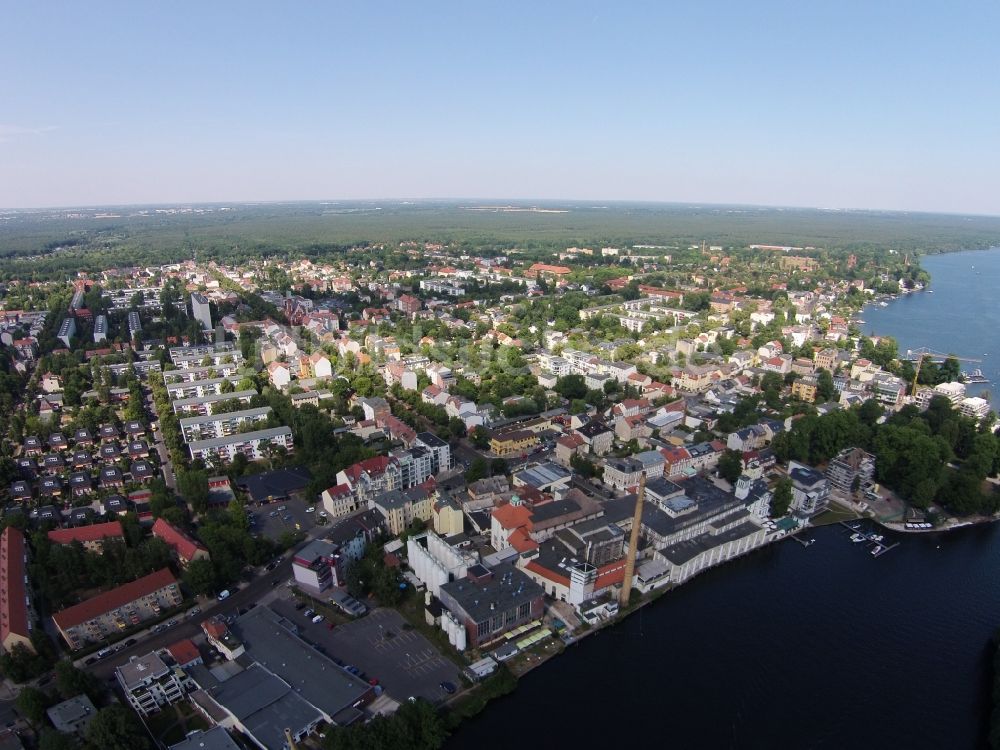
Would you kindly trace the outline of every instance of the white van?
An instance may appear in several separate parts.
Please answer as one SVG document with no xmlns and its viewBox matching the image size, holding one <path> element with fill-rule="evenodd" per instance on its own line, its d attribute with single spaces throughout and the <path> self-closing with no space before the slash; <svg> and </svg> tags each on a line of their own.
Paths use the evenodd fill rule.
<svg viewBox="0 0 1000 750">
<path fill-rule="evenodd" d="M 230 596 L 230 591 L 227 589 L 219 593 L 217 598 L 220 602 L 226 599 Z"/>
</svg>

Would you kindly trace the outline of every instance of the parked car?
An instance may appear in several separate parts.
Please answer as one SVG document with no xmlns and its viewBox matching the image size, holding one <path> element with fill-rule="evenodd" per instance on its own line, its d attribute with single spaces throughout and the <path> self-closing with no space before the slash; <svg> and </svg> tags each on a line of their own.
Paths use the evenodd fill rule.
<svg viewBox="0 0 1000 750">
<path fill-rule="evenodd" d="M 322 614 L 316 614 L 313 618 L 312 616 L 312 621 L 314 624 L 318 624 L 322 622 L 325 618 Z"/>
<path fill-rule="evenodd" d="M 456 686 L 452 683 L 447 681 L 440 682 L 440 686 L 447 694 L 454 694 L 457 690 Z"/>
<path fill-rule="evenodd" d="M 307 508 L 305 512 L 308 513 L 314 513 L 316 509 L 314 506 L 311 506 Z"/>
</svg>

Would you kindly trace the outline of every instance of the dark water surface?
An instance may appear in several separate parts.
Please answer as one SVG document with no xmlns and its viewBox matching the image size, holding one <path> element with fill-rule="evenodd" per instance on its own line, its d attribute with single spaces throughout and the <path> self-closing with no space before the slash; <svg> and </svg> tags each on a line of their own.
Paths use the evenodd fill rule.
<svg viewBox="0 0 1000 750">
<path fill-rule="evenodd" d="M 515 694 L 495 702 L 453 736 L 448 748 L 583 747 L 758 748 L 982 748 L 989 709 L 989 638 L 1000 625 L 1000 526 L 993 525 L 928 536 L 899 536 L 901 545 L 877 559 L 849 541 L 842 526 L 813 530 L 817 543 L 806 549 L 788 540 L 703 575 L 647 607 L 623 624 L 590 638 L 523 678 Z M 921 261 L 932 276 L 932 292 L 915 293 L 862 312 L 864 332 L 897 337 L 901 352 L 921 346 L 982 360 L 981 364 L 963 363 L 963 369 L 981 368 L 994 383 L 986 388 L 1000 393 L 1000 250 L 929 256 Z M 971 396 L 984 387 L 969 386 Z"/>
<path fill-rule="evenodd" d="M 897 535 L 902 544 L 876 560 L 862 545 L 852 544 L 841 526 L 813 530 L 817 542 L 806 549 L 789 539 L 701 576 L 667 595 L 616 627 L 589 638 L 523 678 L 515 694 L 495 702 L 451 738 L 449 748 L 507 748 L 523 746 L 575 747 L 652 745 L 677 748 L 971 748 L 983 746 L 989 704 L 989 639 L 1000 623 L 1000 527 L 992 525 L 927 536 Z"/>
<path fill-rule="evenodd" d="M 984 389 L 1000 396 L 1000 296 L 997 291 L 1000 284 L 1000 248 L 987 251 L 952 253 L 921 258 L 921 265 L 931 274 L 932 282 L 926 290 L 905 295 L 889 303 L 887 307 L 871 305 L 860 314 L 864 321 L 859 327 L 865 334 L 888 335 L 896 338 L 901 354 L 908 349 L 928 347 L 936 351 L 981 360 L 981 362 L 961 362 L 962 370 L 982 369 L 985 376 L 993 382 L 988 385 L 967 385 L 967 395 L 979 395 Z M 995 409 L 999 401 L 994 397 L 992 401 Z"/>
</svg>

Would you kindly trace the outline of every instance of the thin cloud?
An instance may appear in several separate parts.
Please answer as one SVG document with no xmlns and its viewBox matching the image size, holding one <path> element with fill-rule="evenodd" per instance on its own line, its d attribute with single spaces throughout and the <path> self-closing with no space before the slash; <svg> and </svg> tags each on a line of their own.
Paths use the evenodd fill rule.
<svg viewBox="0 0 1000 750">
<path fill-rule="evenodd" d="M 20 137 L 41 135 L 56 130 L 56 126 L 31 127 L 9 124 L 0 123 L 0 143 L 8 142 Z"/>
</svg>

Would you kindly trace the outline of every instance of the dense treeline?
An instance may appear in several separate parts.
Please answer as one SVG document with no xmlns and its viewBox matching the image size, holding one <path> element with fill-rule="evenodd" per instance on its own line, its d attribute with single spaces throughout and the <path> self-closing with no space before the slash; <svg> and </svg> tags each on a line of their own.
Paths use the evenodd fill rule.
<svg viewBox="0 0 1000 750">
<path fill-rule="evenodd" d="M 703 242 L 739 247 L 758 242 L 831 248 L 860 254 L 888 246 L 903 251 L 934 252 L 995 246 L 1000 240 L 1000 218 L 870 212 L 826 212 L 809 209 L 744 209 L 735 212 L 721 206 L 618 205 L 611 208 L 576 204 L 565 214 L 521 212 L 472 212 L 448 204 L 393 205 L 358 204 L 333 208 L 316 202 L 278 206 L 239 206 L 203 214 L 129 216 L 131 209 L 122 209 L 122 218 L 70 220 L 49 215 L 21 215 L 0 228 L 0 277 L 29 279 L 64 278 L 81 270 L 96 271 L 125 264 L 156 265 L 188 259 L 195 253 L 227 263 L 294 253 L 297 257 L 350 259 L 351 248 L 361 243 L 377 249 L 381 244 L 412 240 L 450 243 L 462 251 L 491 255 L 516 250 L 526 258 L 575 245 L 624 247 L 643 243 L 671 245 L 674 253 Z M 386 259 L 398 264 L 413 261 L 397 251 Z M 372 256 L 356 258 L 366 266 Z"/>
<path fill-rule="evenodd" d="M 956 412 L 945 397 L 935 396 L 923 413 L 910 404 L 881 423 L 882 409 L 875 401 L 869 400 L 859 407 L 835 412 L 822 416 L 808 414 L 798 418 L 790 430 L 776 436 L 773 446 L 776 456 L 783 461 L 794 459 L 815 465 L 824 463 L 845 447 L 860 446 L 877 456 L 877 480 L 887 485 L 915 507 L 926 508 L 934 501 L 956 514 L 995 513 L 1000 507 L 1000 496 L 994 491 L 985 493 L 982 488 L 985 477 L 995 475 L 1000 467 L 1000 450 L 989 420 L 978 426 L 975 421 Z"/>
<path fill-rule="evenodd" d="M 90 552 L 81 543 L 57 544 L 50 541 L 44 529 L 31 533 L 30 538 L 33 555 L 29 564 L 29 575 L 37 592 L 51 612 L 80 601 L 80 592 L 95 593 L 95 589 L 111 589 L 171 564 L 171 549 L 162 540 L 144 536 L 135 514 L 127 514 L 121 519 L 126 541 L 105 539 L 102 553 Z"/>
</svg>

